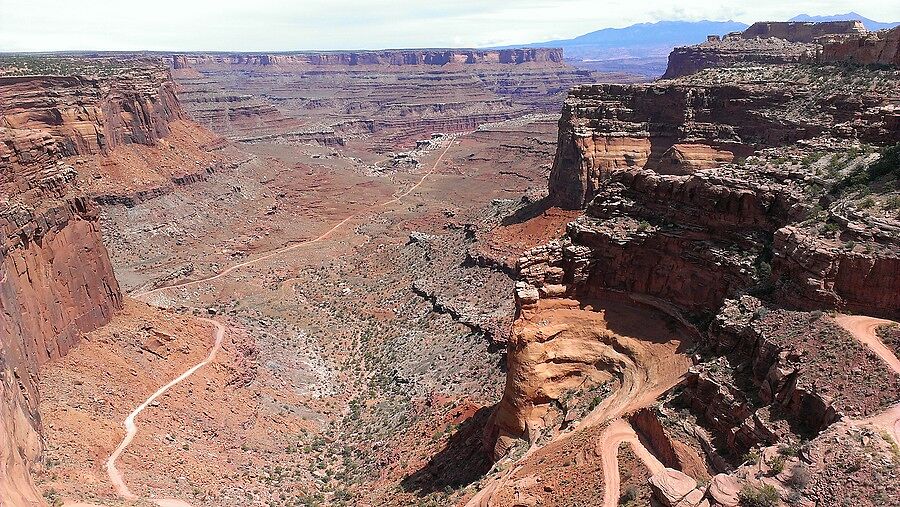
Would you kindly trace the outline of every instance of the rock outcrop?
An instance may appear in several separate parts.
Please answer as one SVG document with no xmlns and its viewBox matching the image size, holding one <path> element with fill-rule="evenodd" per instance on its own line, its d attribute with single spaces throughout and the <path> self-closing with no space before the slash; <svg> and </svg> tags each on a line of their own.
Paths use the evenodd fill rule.
<svg viewBox="0 0 900 507">
<path fill-rule="evenodd" d="M 840 62 L 846 62 L 865 65 L 875 64 L 900 66 L 900 27 L 887 30 L 865 33 L 855 33 L 851 35 L 828 37 L 821 40 L 823 46 L 818 60 L 823 63 Z"/>
<path fill-rule="evenodd" d="M 550 177 L 549 188 L 551 202 L 563 208 L 581 208 L 589 202 L 603 181 L 615 172 L 631 169 L 649 169 L 661 174 L 688 174 L 700 169 L 716 167 L 764 148 L 783 146 L 818 137 L 847 138 L 876 143 L 887 143 L 900 137 L 900 112 L 892 103 L 891 94 L 897 91 L 895 81 L 883 90 L 853 89 L 849 81 L 839 82 L 849 71 L 816 71 L 808 66 L 778 65 L 765 68 L 721 71 L 721 75 L 689 77 L 646 85 L 590 85 L 575 87 L 566 99 L 559 124 L 558 147 Z M 896 80 L 896 75 L 886 70 L 883 79 Z M 822 74 L 824 79 L 815 82 L 809 76 Z"/>
<path fill-rule="evenodd" d="M 667 67 L 662 79 L 671 79 L 692 74 L 708 68 L 728 67 L 738 65 L 802 63 L 810 60 L 821 47 L 817 44 L 812 43 L 792 42 L 778 38 L 762 38 L 746 39 L 742 37 L 733 36 L 722 39 L 714 39 L 697 45 L 676 47 L 669 55 Z"/>
<path fill-rule="evenodd" d="M 758 38 L 777 38 L 792 42 L 811 43 L 821 36 L 840 34 L 861 34 L 867 31 L 862 22 L 858 20 L 851 20 L 847 21 L 832 21 L 815 23 L 811 22 L 756 22 L 739 35 L 743 38 L 747 39 Z"/>
<path fill-rule="evenodd" d="M 778 290 L 779 299 L 795 307 L 806 308 L 838 308 L 896 319 L 900 316 L 900 292 L 897 287 L 900 276 L 900 258 L 897 253 L 898 244 L 896 238 L 890 238 L 865 252 L 849 250 L 844 246 L 823 242 L 821 237 L 800 227 L 786 226 L 774 234 L 772 267 L 774 273 L 783 284 Z"/>
<path fill-rule="evenodd" d="M 768 64 L 764 53 L 754 65 L 728 65 L 649 85 L 598 85 L 575 87 L 563 109 L 548 198 L 553 205 L 584 210 L 560 238 L 525 253 L 518 262 L 516 333 L 509 345 L 507 387 L 493 419 L 501 440 L 518 436 L 535 442 L 535 428 L 546 426 L 551 407 L 578 391 L 556 367 L 563 364 L 590 385 L 600 382 L 604 371 L 618 372 L 622 366 L 596 355 L 601 339 L 588 339 L 574 346 L 568 332 L 591 316 L 548 316 L 546 309 L 566 304 L 601 313 L 597 303 L 626 297 L 664 311 L 669 329 L 692 329 L 701 339 L 682 383 L 658 400 L 658 411 L 633 413 L 632 422 L 665 467 L 683 466 L 668 430 L 706 457 L 712 473 L 732 470 L 753 448 L 815 437 L 842 419 L 870 417 L 897 403 L 900 379 L 821 310 L 849 311 L 900 319 L 900 226 L 896 218 L 896 165 L 900 135 L 896 106 L 898 71 L 893 69 L 808 64 L 796 59 Z M 670 470 L 655 474 L 649 485 L 658 501 L 675 505 L 690 493 L 694 503 L 710 500 L 736 502 L 737 482 L 719 477 L 716 489 L 699 487 L 690 476 Z M 623 393 L 614 387 L 600 409 L 583 418 L 590 423 Z M 599 372 L 572 365 L 580 353 L 602 367 Z M 496 454 L 512 445 L 507 441 L 493 448 Z M 554 355 L 557 346 L 566 348 L 564 357 Z M 746 39 L 748 51 L 761 41 Z"/>
<path fill-rule="evenodd" d="M 533 288 L 562 284 L 567 294 L 588 298 L 596 290 L 610 289 L 645 294 L 670 301 L 691 312 L 702 312 L 717 308 L 729 294 L 759 282 L 756 266 L 770 236 L 784 223 L 802 217 L 809 206 L 804 204 L 801 190 L 791 182 L 768 181 L 749 172 L 708 169 L 686 176 L 662 175 L 649 170 L 615 171 L 604 180 L 584 216 L 569 224 L 567 234 L 560 242 L 541 247 L 525 255 L 519 262 L 520 279 Z"/>
<path fill-rule="evenodd" d="M 297 67 L 386 66 L 411 66 L 418 65 L 439 66 L 456 64 L 465 65 L 516 65 L 532 63 L 547 64 L 563 64 L 563 53 L 561 48 L 522 48 L 494 50 L 456 49 L 387 50 L 381 51 L 335 52 L 300 52 L 264 54 L 258 53 L 211 54 L 182 54 L 172 56 L 172 66 L 176 69 L 190 68 L 196 66 L 231 65 Z"/>
<path fill-rule="evenodd" d="M 132 144 L 154 146 L 170 133 L 170 124 L 184 117 L 165 67 L 138 64 L 114 77 L 80 76 L 0 76 L 0 240 L 0 432 L 0 503 L 15 505 L 44 504 L 31 482 L 30 471 L 37 463 L 41 452 L 37 381 L 41 364 L 64 355 L 76 344 L 82 334 L 104 325 L 122 305 L 122 296 L 101 237 L 98 206 L 79 187 L 74 157 L 109 156 L 117 149 Z"/>
<path fill-rule="evenodd" d="M 868 33 L 859 21 L 812 23 L 757 23 L 741 33 L 730 34 L 724 38 L 712 37 L 705 43 L 675 48 L 670 55 L 666 72 L 662 78 L 670 79 L 692 74 L 708 68 L 725 68 L 737 65 L 780 64 L 805 62 L 822 64 L 841 63 L 900 65 L 900 53 L 897 48 L 900 43 L 900 30 L 896 29 Z"/>
</svg>

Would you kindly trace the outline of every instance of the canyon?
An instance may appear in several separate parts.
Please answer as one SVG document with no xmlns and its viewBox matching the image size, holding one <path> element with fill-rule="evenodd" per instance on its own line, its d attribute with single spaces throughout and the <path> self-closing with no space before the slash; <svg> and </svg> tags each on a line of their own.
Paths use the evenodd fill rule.
<svg viewBox="0 0 900 507">
<path fill-rule="evenodd" d="M 662 505 L 667 506 L 888 505 L 898 497 L 900 405 L 900 75 L 896 54 L 898 29 L 870 32 L 855 22 L 753 24 L 745 31 L 672 51 L 665 77 L 647 84 L 634 76 L 590 72 L 569 67 L 558 49 L 43 55 L 0 55 L 0 218 L 4 231 L 0 279 L 0 498 L 4 505 L 470 505 Z"/>
</svg>

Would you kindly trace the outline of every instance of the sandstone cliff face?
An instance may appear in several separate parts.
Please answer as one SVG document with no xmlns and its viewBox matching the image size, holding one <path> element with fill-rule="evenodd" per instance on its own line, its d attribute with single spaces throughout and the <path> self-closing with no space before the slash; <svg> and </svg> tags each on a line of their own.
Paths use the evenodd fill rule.
<svg viewBox="0 0 900 507">
<path fill-rule="evenodd" d="M 829 37 L 822 41 L 823 46 L 818 59 L 822 63 L 837 62 L 847 62 L 866 65 L 871 64 L 878 64 L 900 66 L 900 26 L 894 29 L 868 33 L 860 33 L 843 36 Z"/>
<path fill-rule="evenodd" d="M 349 140 L 361 140 L 379 153 L 405 151 L 433 133 L 470 131 L 482 124 L 503 121 L 538 112 L 557 113 L 569 87 L 592 80 L 592 72 L 573 68 L 562 61 L 560 53 L 540 49 L 523 51 L 424 50 L 353 53 L 349 52 L 279 54 L 267 59 L 257 54 L 194 54 L 173 56 L 174 75 L 179 83 L 179 96 L 192 119 L 229 138 L 247 142 L 281 139 L 291 142 L 316 142 L 327 145 L 340 145 Z"/>
<path fill-rule="evenodd" d="M 267 54 L 244 53 L 224 55 L 202 55 L 192 54 L 172 56 L 172 66 L 176 69 L 184 69 L 199 65 L 234 65 L 295 67 L 300 66 L 329 67 L 352 66 L 409 66 L 418 65 L 441 66 L 450 64 L 479 65 L 515 65 L 531 63 L 556 64 L 563 64 L 563 51 L 558 48 L 523 48 L 519 49 L 491 50 L 441 49 L 369 51 L 353 52 L 310 52 Z"/>
<path fill-rule="evenodd" d="M 670 55 L 666 72 L 662 78 L 670 79 L 692 74 L 708 68 L 721 68 L 739 65 L 780 64 L 807 62 L 825 64 L 841 62 L 863 64 L 900 65 L 900 30 L 896 29 L 868 33 L 859 22 L 836 22 L 832 23 L 756 23 L 741 34 L 731 34 L 722 39 L 715 37 L 702 44 L 675 48 Z"/>
<path fill-rule="evenodd" d="M 886 70 L 877 76 L 888 81 L 884 89 L 851 89 L 852 85 L 839 81 L 850 72 L 833 69 L 814 70 L 806 65 L 767 66 L 761 70 L 746 68 L 689 77 L 647 85 L 586 85 L 572 88 L 565 102 L 559 124 L 558 149 L 551 172 L 549 184 L 550 199 L 557 206 L 574 209 L 584 207 L 598 190 L 602 181 L 615 172 L 631 168 L 650 169 L 662 174 L 688 174 L 700 169 L 716 167 L 764 148 L 783 146 L 822 136 L 856 139 L 868 142 L 887 143 L 900 137 L 900 113 L 891 103 L 897 90 L 895 73 Z"/>
<path fill-rule="evenodd" d="M 50 359 L 61 357 L 76 344 L 81 333 L 92 330 L 106 323 L 123 301 L 100 234 L 95 207 L 82 198 L 75 198 L 48 209 L 34 209 L 18 202 L 7 208 L 0 205 L 0 223 L 4 232 L 4 243 L 0 252 L 0 337 L 0 363 L 4 368 L 0 396 L 4 403 L 0 410 L 3 416 L 0 426 L 0 454 L 6 458 L 4 469 L 0 469 L 0 497 L 16 504 L 15 499 L 36 503 L 37 498 L 30 483 L 30 469 L 37 461 L 40 451 L 40 419 L 37 410 L 38 393 L 36 387 L 39 366 Z"/>
<path fill-rule="evenodd" d="M 859 34 L 867 32 L 864 26 L 860 20 L 852 20 L 848 21 L 836 21 L 815 23 L 807 22 L 756 22 L 740 34 L 744 39 L 758 38 L 776 38 L 794 42 L 812 43 L 819 37 L 836 34 Z"/>
<path fill-rule="evenodd" d="M 851 76 L 836 68 L 824 70 L 807 65 L 784 65 L 714 70 L 652 85 L 599 85 L 576 87 L 569 95 L 560 121 L 559 142 L 549 184 L 552 204 L 584 209 L 584 215 L 569 224 L 564 237 L 525 253 L 518 261 L 517 305 L 519 315 L 508 351 L 510 377 L 494 420 L 501 438 L 494 454 L 509 447 L 504 438 L 528 436 L 533 441 L 536 424 L 529 414 L 546 414 L 549 406 L 566 396 L 560 375 L 541 376 L 556 346 L 567 347 L 567 357 L 575 357 L 565 332 L 549 331 L 555 322 L 538 312 L 562 301 L 579 301 L 583 305 L 610 298 L 610 291 L 666 309 L 674 326 L 713 321 L 733 299 L 747 293 L 762 294 L 770 305 L 804 311 L 779 310 L 767 318 L 750 316 L 744 324 L 697 326 L 703 341 L 720 353 L 736 353 L 735 364 L 753 364 L 741 379 L 718 375 L 708 364 L 687 373 L 682 402 L 703 419 L 726 451 L 740 455 L 752 446 L 778 441 L 780 430 L 766 415 L 773 411 L 815 434 L 838 419 L 844 409 L 869 398 L 887 401 L 863 390 L 825 395 L 814 388 L 824 367 L 834 379 L 842 376 L 814 351 L 817 342 L 796 331 L 809 319 L 816 321 L 829 348 L 841 351 L 852 338 L 835 334 L 836 326 L 803 312 L 834 308 L 897 318 L 900 250 L 896 221 L 887 214 L 869 217 L 853 206 L 853 199 L 827 189 L 872 163 L 876 156 L 815 153 L 850 140 L 889 143 L 900 135 L 895 122 L 896 71 L 856 69 L 854 78 L 885 85 L 867 86 L 864 92 L 839 83 Z M 871 189 L 893 189 L 893 182 L 870 180 Z M 602 340 L 594 339 L 582 349 L 588 358 Z M 601 373 L 578 371 L 594 383 Z M 857 361 L 864 361 L 865 351 L 853 349 Z"/>
<path fill-rule="evenodd" d="M 667 69 L 662 79 L 671 79 L 692 74 L 708 68 L 726 67 L 743 64 L 775 64 L 798 63 L 811 60 L 820 48 L 819 44 L 792 42 L 777 38 L 747 39 L 740 37 L 727 37 L 721 40 L 717 39 L 696 45 L 675 48 L 669 55 Z"/>
<path fill-rule="evenodd" d="M 36 166 L 54 164 L 59 157 L 105 153 L 120 145 L 133 144 L 152 145 L 169 133 L 169 122 L 185 118 L 174 92 L 174 85 L 163 68 L 149 68 L 136 75 L 124 75 L 114 79 L 89 78 L 77 76 L 48 77 L 42 76 L 0 77 L 0 101 L 4 106 L 0 129 L 4 129 L 0 146 L 0 159 L 3 163 Z"/>
<path fill-rule="evenodd" d="M 67 76 L 0 77 L 0 257 L 0 459 L 0 500 L 15 505 L 44 504 L 30 480 L 30 471 L 38 461 L 41 450 L 37 384 L 40 366 L 48 360 L 66 355 L 82 334 L 105 324 L 122 304 L 122 296 L 101 237 L 96 204 L 82 195 L 69 156 L 107 155 L 117 147 L 132 144 L 153 145 L 169 133 L 169 124 L 183 116 L 164 67 L 139 67 L 111 79 Z"/>
<path fill-rule="evenodd" d="M 608 289 L 645 294 L 667 300 L 690 312 L 702 312 L 717 308 L 728 294 L 759 282 L 756 267 L 768 238 L 783 224 L 804 214 L 809 205 L 803 203 L 801 190 L 792 182 L 766 181 L 747 172 L 707 169 L 688 176 L 661 175 L 649 170 L 620 171 L 612 174 L 605 180 L 583 217 L 570 224 L 566 236 L 560 241 L 528 253 L 519 261 L 520 279 L 529 287 L 561 286 L 565 293 L 581 297 L 590 296 L 594 291 Z"/>
</svg>

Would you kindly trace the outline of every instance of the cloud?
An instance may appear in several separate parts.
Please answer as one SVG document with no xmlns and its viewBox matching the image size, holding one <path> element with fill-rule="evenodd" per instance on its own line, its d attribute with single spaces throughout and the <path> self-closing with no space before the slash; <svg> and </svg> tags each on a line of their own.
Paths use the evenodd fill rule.
<svg viewBox="0 0 900 507">
<path fill-rule="evenodd" d="M 848 1 L 840 0 L 796 0 L 792 2 L 765 0 L 737 5 L 731 1 L 681 0 L 676 7 L 667 1 L 597 0 L 520 0 L 513 2 L 494 0 L 331 0 L 327 1 L 247 0 L 155 0 L 151 3 L 125 2 L 118 0 L 0 0 L 0 51 L 105 50 L 245 50 L 358 49 L 410 47 L 444 47 L 513 44 L 572 37 L 604 27 L 619 27 L 664 19 L 735 19 L 743 21 L 786 19 L 800 13 L 833 14 L 853 10 L 881 21 L 900 20 L 900 2 L 883 0 Z"/>
</svg>

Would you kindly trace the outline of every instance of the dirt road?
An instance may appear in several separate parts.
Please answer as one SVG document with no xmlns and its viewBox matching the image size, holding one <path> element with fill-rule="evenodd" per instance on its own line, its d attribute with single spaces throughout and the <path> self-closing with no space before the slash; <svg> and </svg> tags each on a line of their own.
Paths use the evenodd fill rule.
<svg viewBox="0 0 900 507">
<path fill-rule="evenodd" d="M 359 215 L 350 215 L 339 222 L 318 237 L 296 243 L 290 244 L 253 259 L 233 265 L 216 274 L 199 279 L 172 285 L 164 286 L 149 290 L 140 290 L 131 295 L 139 299 L 145 296 L 160 292 L 165 290 L 182 288 L 215 280 L 223 277 L 239 269 L 256 264 L 301 247 L 319 242 L 327 238 L 344 225 Z M 422 175 L 419 181 L 401 193 L 388 200 L 377 205 L 377 207 L 385 207 L 398 202 L 421 186 L 428 176 L 434 172 L 442 161 L 453 143 L 451 139 L 428 171 Z"/>
<path fill-rule="evenodd" d="M 564 440 L 585 429 L 605 424 L 612 421 L 601 439 L 604 481 L 610 481 L 605 488 L 604 506 L 616 506 L 619 498 L 618 454 L 618 443 L 629 440 L 637 454 L 654 473 L 663 467 L 640 442 L 629 425 L 621 417 L 652 404 L 657 398 L 678 384 L 691 365 L 689 357 L 676 353 L 676 346 L 670 343 L 654 343 L 627 337 L 621 337 L 620 347 L 628 353 L 615 353 L 621 366 L 621 386 L 603 400 L 591 413 L 586 416 L 575 430 L 557 435 L 542 448 L 558 445 Z M 511 483 L 524 462 L 540 447 L 533 446 L 515 462 L 503 476 L 490 481 L 467 503 L 467 507 L 486 507 L 491 505 L 495 496 L 506 486 Z"/>
<path fill-rule="evenodd" d="M 625 442 L 629 443 L 636 454 L 650 471 L 651 475 L 664 472 L 665 467 L 640 441 L 636 433 L 630 424 L 623 419 L 616 419 L 606 428 L 601 437 L 600 447 L 604 482 L 604 507 L 615 507 L 619 504 L 620 492 L 620 478 L 618 462 L 618 450 L 621 443 Z"/>
<path fill-rule="evenodd" d="M 223 325 L 217 321 L 209 319 L 201 318 L 199 319 L 214 326 L 214 333 L 215 341 L 208 354 L 205 358 L 165 385 L 161 387 L 156 391 L 125 418 L 124 425 L 126 432 L 124 438 L 108 459 L 106 463 L 107 473 L 119 496 L 127 500 L 133 500 L 139 497 L 131 492 L 125 482 L 122 474 L 116 466 L 116 462 L 137 434 L 138 428 L 134 419 L 155 400 L 170 389 L 188 378 L 201 368 L 213 360 L 220 349 L 224 337 L 225 329 Z M 190 504 L 174 499 L 160 499 L 153 502 L 162 507 L 187 506 Z"/>
<path fill-rule="evenodd" d="M 839 315 L 834 318 L 839 325 L 851 333 L 858 341 L 871 350 L 883 360 L 896 374 L 900 375 L 900 360 L 877 336 L 876 329 L 883 325 L 897 324 L 892 321 L 872 317 L 852 315 Z M 900 402 L 884 412 L 866 420 L 889 431 L 896 442 L 900 443 Z"/>
<path fill-rule="evenodd" d="M 838 315 L 834 319 L 839 325 L 848 331 L 861 343 L 870 349 L 876 354 L 895 372 L 900 376 L 900 359 L 890 350 L 883 344 L 876 334 L 875 330 L 882 325 L 896 324 L 892 321 L 865 316 L 851 315 Z"/>
</svg>

